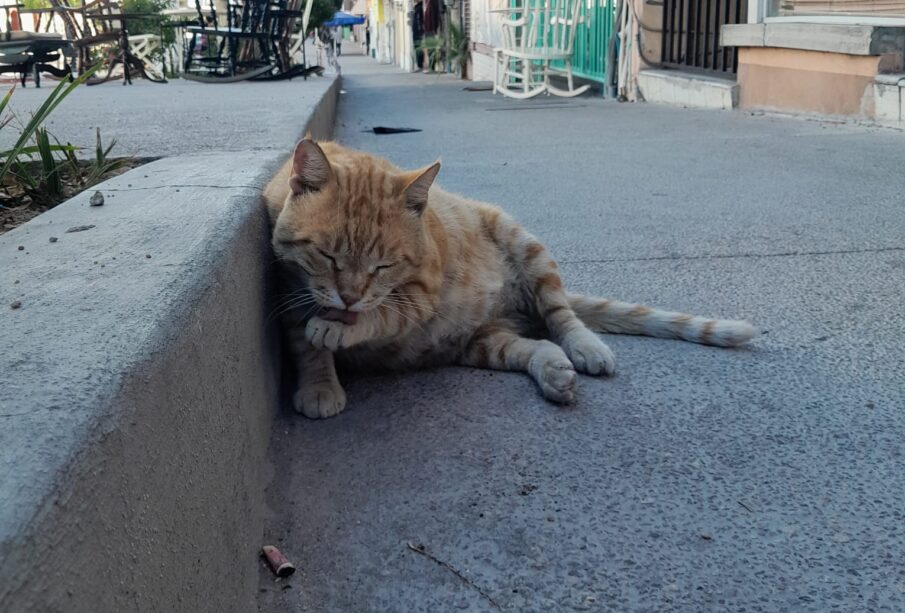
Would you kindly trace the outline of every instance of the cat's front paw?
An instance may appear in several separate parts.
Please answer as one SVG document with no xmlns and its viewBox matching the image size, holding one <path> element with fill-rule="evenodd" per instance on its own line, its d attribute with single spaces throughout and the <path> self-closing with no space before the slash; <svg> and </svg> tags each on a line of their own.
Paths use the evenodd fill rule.
<svg viewBox="0 0 905 613">
<path fill-rule="evenodd" d="M 611 349 L 595 334 L 587 329 L 579 329 L 573 331 L 564 338 L 561 346 L 577 371 L 583 373 L 591 375 L 612 375 L 615 371 L 615 357 Z"/>
<path fill-rule="evenodd" d="M 574 403 L 577 385 L 577 376 L 572 364 L 564 360 L 549 362 L 543 365 L 543 374 L 539 382 L 545 398 L 554 402 L 562 404 Z"/>
<path fill-rule="evenodd" d="M 338 382 L 324 382 L 309 384 L 302 382 L 299 389 L 293 397 L 293 403 L 295 410 L 312 419 L 321 419 L 334 416 L 342 412 L 346 405 L 346 394 Z"/>
<path fill-rule="evenodd" d="M 332 352 L 337 351 L 342 345 L 343 338 L 346 332 L 346 326 L 340 322 L 324 320 L 316 316 L 310 319 L 306 325 L 305 336 L 309 343 L 316 349 L 326 349 Z"/>
</svg>

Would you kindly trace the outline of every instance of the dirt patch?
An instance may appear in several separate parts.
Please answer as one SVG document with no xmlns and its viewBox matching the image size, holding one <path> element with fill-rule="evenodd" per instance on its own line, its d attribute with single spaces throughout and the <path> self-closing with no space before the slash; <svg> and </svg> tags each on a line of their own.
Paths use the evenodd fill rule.
<svg viewBox="0 0 905 613">
<path fill-rule="evenodd" d="M 61 196 L 56 198 L 42 198 L 29 193 L 21 185 L 9 180 L 0 190 L 0 235 L 5 233 L 27 222 L 50 209 L 84 191 L 89 190 L 102 181 L 124 173 L 134 168 L 155 160 L 157 158 L 123 158 L 121 166 L 103 175 L 96 181 L 90 184 L 80 183 L 74 176 L 74 172 L 68 171 L 61 177 L 63 188 Z M 89 162 L 84 162 L 85 168 L 89 167 Z"/>
</svg>

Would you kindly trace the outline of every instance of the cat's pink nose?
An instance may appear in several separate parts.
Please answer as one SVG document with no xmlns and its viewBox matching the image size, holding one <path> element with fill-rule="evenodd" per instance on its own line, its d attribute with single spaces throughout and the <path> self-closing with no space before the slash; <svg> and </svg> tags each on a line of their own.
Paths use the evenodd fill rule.
<svg viewBox="0 0 905 613">
<path fill-rule="evenodd" d="M 359 301 L 360 297 L 353 295 L 345 293 L 340 292 L 339 296 L 347 308 L 350 307 Z"/>
</svg>

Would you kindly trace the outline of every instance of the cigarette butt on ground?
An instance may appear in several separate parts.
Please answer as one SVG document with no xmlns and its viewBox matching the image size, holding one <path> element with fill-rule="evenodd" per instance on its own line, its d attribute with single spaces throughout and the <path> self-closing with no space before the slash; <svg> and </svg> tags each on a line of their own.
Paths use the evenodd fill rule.
<svg viewBox="0 0 905 613">
<path fill-rule="evenodd" d="M 292 575 L 295 571 L 294 565 L 284 556 L 280 550 L 273 546 L 267 545 L 262 548 L 262 555 L 264 556 L 273 572 L 279 577 L 284 578 Z"/>
</svg>

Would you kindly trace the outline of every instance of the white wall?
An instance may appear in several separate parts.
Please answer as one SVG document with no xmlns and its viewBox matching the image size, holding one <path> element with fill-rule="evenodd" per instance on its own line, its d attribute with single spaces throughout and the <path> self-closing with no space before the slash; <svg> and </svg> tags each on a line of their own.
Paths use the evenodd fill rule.
<svg viewBox="0 0 905 613">
<path fill-rule="evenodd" d="M 508 0 L 471 0 L 471 17 L 472 29 L 470 36 L 472 42 L 479 44 L 479 48 L 484 45 L 491 48 L 500 46 L 502 42 L 502 30 L 500 24 L 504 14 L 489 13 L 488 10 L 507 8 L 509 5 Z M 494 74 L 493 57 L 480 52 L 480 50 L 474 50 L 472 54 L 472 80 L 483 81 L 493 80 Z"/>
</svg>

